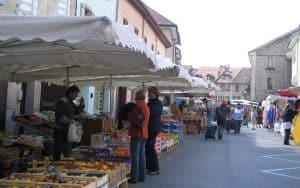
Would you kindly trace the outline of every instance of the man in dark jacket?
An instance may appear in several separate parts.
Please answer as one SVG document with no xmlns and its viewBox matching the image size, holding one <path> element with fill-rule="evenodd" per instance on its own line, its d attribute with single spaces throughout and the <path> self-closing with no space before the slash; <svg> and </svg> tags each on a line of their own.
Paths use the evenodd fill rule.
<svg viewBox="0 0 300 188">
<path fill-rule="evenodd" d="M 285 145 L 290 145 L 289 142 L 290 135 L 292 122 L 296 114 L 295 113 L 291 108 L 290 104 L 287 104 L 287 105 L 283 113 L 282 119 L 283 117 L 283 121 L 282 125 L 285 130 L 284 146 Z"/>
<path fill-rule="evenodd" d="M 116 129 L 121 130 L 124 128 L 123 123 L 123 121 L 128 121 L 128 116 L 129 112 L 131 112 L 134 108 L 136 104 L 132 102 L 130 102 L 128 103 L 123 106 L 122 107 L 119 111 L 118 114 L 118 128 Z"/>
<path fill-rule="evenodd" d="M 155 175 L 159 174 L 159 167 L 157 155 L 155 148 L 156 137 L 157 137 L 160 131 L 161 127 L 161 118 L 163 107 L 162 103 L 159 99 L 159 90 L 155 87 L 150 87 L 148 90 L 149 103 L 148 104 L 150 111 L 150 116 L 148 129 L 149 135 L 146 145 L 146 168 L 150 175 Z"/>
<path fill-rule="evenodd" d="M 56 127 L 55 127 L 53 135 L 55 144 L 54 145 L 54 160 L 60 160 L 61 158 L 61 153 L 62 155 L 63 153 L 64 157 L 69 157 L 71 153 L 72 146 L 71 144 L 73 143 L 68 143 L 68 135 L 69 125 L 75 121 L 76 117 L 84 108 L 84 102 L 83 98 L 80 99 L 80 103 L 79 106 L 76 106 L 73 101 L 77 98 L 80 92 L 79 88 L 76 86 L 71 86 L 67 89 L 66 93 L 65 97 L 64 97 L 58 101 L 56 105 L 55 118 Z"/>
<path fill-rule="evenodd" d="M 223 135 L 222 132 L 222 128 L 225 127 L 226 122 L 226 118 L 229 113 L 229 111 L 227 107 L 227 103 L 224 101 L 223 101 L 220 107 L 217 107 L 215 113 L 218 126 L 218 138 L 219 140 L 222 139 Z"/>
</svg>

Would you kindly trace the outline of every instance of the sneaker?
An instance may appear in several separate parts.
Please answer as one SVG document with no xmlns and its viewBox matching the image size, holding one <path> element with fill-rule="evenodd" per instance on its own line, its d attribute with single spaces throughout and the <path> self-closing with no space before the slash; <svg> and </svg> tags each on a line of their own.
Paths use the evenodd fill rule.
<svg viewBox="0 0 300 188">
<path fill-rule="evenodd" d="M 156 176 L 154 175 L 159 175 L 160 174 L 159 171 L 155 171 L 157 172 L 149 172 L 149 175 Z"/>
</svg>

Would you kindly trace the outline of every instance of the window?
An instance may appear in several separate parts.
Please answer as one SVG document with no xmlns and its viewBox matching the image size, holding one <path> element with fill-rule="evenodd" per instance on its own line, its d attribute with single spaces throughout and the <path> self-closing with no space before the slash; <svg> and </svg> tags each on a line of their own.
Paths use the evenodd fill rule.
<svg viewBox="0 0 300 188">
<path fill-rule="evenodd" d="M 125 18 L 123 18 L 123 25 L 128 25 L 128 20 Z"/>
<path fill-rule="evenodd" d="M 56 14 L 62 16 L 69 16 L 70 14 L 70 0 L 57 0 L 56 9 Z"/>
<path fill-rule="evenodd" d="M 94 15 L 91 9 L 88 5 L 83 3 L 84 4 L 81 4 L 80 16 L 94 16 Z M 59 14 L 63 14 L 62 10 L 61 13 L 57 13 Z M 68 12 L 67 14 L 69 14 Z"/>
<path fill-rule="evenodd" d="M 136 35 L 139 35 L 139 31 L 135 26 L 134 31 Z"/>
<path fill-rule="evenodd" d="M 3 6 L 5 2 L 5 0 L 0 0 L 0 6 Z"/>
<path fill-rule="evenodd" d="M 154 48 L 155 50 L 153 43 L 151 46 L 151 50 L 154 51 Z"/>
<path fill-rule="evenodd" d="M 147 44 L 148 41 L 146 36 L 144 36 L 144 42 Z"/>
<path fill-rule="evenodd" d="M 273 83 L 272 78 L 267 78 L 267 88 L 268 90 L 272 90 L 273 88 Z"/>
<path fill-rule="evenodd" d="M 237 83 L 235 86 L 235 92 L 239 92 L 239 85 Z"/>
<path fill-rule="evenodd" d="M 272 56 L 268 56 L 267 59 L 267 68 L 273 68 L 273 60 Z"/>
<path fill-rule="evenodd" d="M 37 14 L 38 0 L 19 0 L 17 6 L 17 14 L 20 15 L 35 15 Z"/>
<path fill-rule="evenodd" d="M 221 91 L 225 91 L 226 88 L 224 87 L 226 87 L 225 84 L 221 84 L 220 89 L 221 87 Z"/>
<path fill-rule="evenodd" d="M 241 98 L 241 96 L 233 96 L 233 99 L 236 100 L 240 100 Z"/>
</svg>

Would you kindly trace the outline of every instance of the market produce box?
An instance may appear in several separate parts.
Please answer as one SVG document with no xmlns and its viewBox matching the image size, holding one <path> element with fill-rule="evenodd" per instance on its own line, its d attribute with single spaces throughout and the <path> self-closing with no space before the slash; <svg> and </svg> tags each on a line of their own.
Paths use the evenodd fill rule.
<svg viewBox="0 0 300 188">
<path fill-rule="evenodd" d="M 34 188 L 36 187 L 35 182 L 31 182 L 18 180 L 19 181 L 10 180 L 0 179 L 0 187 L 3 188 L 17 188 L 21 187 L 28 188 Z"/>
<path fill-rule="evenodd" d="M 86 177 L 95 178 L 96 180 L 97 187 L 101 187 L 102 188 L 107 187 L 109 182 L 108 181 L 108 175 L 105 173 L 98 172 L 96 173 L 72 173 L 70 172 L 65 174 L 68 176 L 76 177 L 80 176 L 78 177 Z"/>
<path fill-rule="evenodd" d="M 24 186 L 22 187 L 42 188 L 46 186 L 49 186 L 55 188 L 95 188 L 96 186 L 96 182 L 95 178 L 81 177 L 76 177 L 64 176 L 61 178 L 65 181 L 63 183 L 58 181 L 58 180 L 50 176 L 34 174 L 24 173 L 13 173 L 6 179 L 1 179 L 0 182 L 1 187 L 6 185 L 8 186 L 15 187 L 15 183 L 20 183 L 22 184 L 17 187 Z"/>
<path fill-rule="evenodd" d="M 98 161 L 58 161 L 56 162 L 49 162 L 49 164 L 54 166 L 62 172 L 66 173 L 83 174 L 106 173 L 108 176 L 109 182 L 110 184 L 119 182 L 122 178 L 122 168 L 124 167 L 119 164 L 121 163 L 106 163 Z M 46 169 L 46 168 L 42 166 L 40 166 L 45 164 L 45 162 L 43 161 L 37 161 L 37 165 L 39 166 L 39 169 Z"/>
<path fill-rule="evenodd" d="M 193 135 L 197 134 L 198 131 L 197 126 L 190 124 L 188 124 L 187 127 L 187 133 L 190 134 L 195 134 Z"/>
<path fill-rule="evenodd" d="M 105 133 L 100 133 L 98 134 L 92 134 L 91 137 L 91 146 L 103 146 L 111 142 L 111 138 L 109 134 Z"/>
<path fill-rule="evenodd" d="M 102 126 L 103 124 L 103 132 L 106 133 L 110 132 L 113 128 L 113 120 L 111 119 L 104 119 L 102 120 L 103 122 Z"/>
<path fill-rule="evenodd" d="M 83 132 L 82 139 L 81 141 L 82 145 L 87 146 L 91 145 L 91 135 L 94 134 L 101 133 L 103 130 L 102 120 L 96 119 L 84 119 L 82 123 Z"/>
<path fill-rule="evenodd" d="M 113 161 L 106 161 L 105 163 L 109 165 L 110 166 L 116 166 L 120 167 L 120 175 L 121 179 L 119 180 L 125 179 L 127 176 L 128 170 L 129 170 L 125 162 Z"/>
</svg>

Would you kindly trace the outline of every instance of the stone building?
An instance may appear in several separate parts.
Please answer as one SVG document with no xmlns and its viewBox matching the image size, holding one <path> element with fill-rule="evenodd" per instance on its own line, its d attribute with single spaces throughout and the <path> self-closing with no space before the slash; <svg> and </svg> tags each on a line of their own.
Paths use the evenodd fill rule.
<svg viewBox="0 0 300 188">
<path fill-rule="evenodd" d="M 233 99 L 239 99 L 250 100 L 250 93 L 251 75 L 251 68 L 242 68 L 235 78 L 232 81 L 230 87 L 230 98 Z"/>
<path fill-rule="evenodd" d="M 293 30 L 258 47 L 248 52 L 249 59 L 251 66 L 251 99 L 259 102 L 265 99 L 269 94 L 275 94 L 278 89 L 283 89 L 287 88 L 291 86 L 291 77 L 292 73 L 291 68 L 291 60 L 286 55 L 289 50 L 288 47 L 289 42 L 292 35 L 300 30 L 300 27 Z"/>
</svg>

